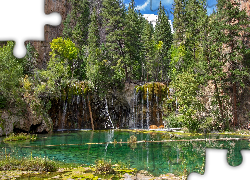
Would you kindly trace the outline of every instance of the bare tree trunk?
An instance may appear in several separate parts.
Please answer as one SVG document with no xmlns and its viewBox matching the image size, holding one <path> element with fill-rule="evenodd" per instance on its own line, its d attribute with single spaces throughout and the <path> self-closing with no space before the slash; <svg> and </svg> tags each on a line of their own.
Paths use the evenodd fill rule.
<svg viewBox="0 0 250 180">
<path fill-rule="evenodd" d="M 88 100 L 88 104 L 90 115 L 91 120 L 92 130 L 94 130 L 94 127 L 93 120 L 91 107 L 89 97 L 87 95 Z"/>
</svg>

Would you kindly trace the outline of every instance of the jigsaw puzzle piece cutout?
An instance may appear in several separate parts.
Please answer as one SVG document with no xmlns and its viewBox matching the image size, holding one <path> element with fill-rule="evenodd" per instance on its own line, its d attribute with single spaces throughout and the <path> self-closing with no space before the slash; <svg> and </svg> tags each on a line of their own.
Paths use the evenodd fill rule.
<svg viewBox="0 0 250 180">
<path fill-rule="evenodd" d="M 24 42 L 28 40 L 40 41 L 44 41 L 44 27 L 47 23 L 55 27 L 61 23 L 61 14 L 53 12 L 48 15 L 44 14 L 44 7 L 45 5 L 44 0 L 0 0 L 0 26 L 1 24 L 0 33 L 0 41 L 11 41 L 11 40 L 15 41 L 14 54 L 17 58 L 21 58 L 25 56 L 26 50 Z"/>
<path fill-rule="evenodd" d="M 190 180 L 220 180 L 225 179 L 229 180 L 244 179 L 250 179 L 249 175 L 250 159 L 250 151 L 246 150 L 242 150 L 241 153 L 243 157 L 244 157 L 242 162 L 239 166 L 235 167 L 229 165 L 227 161 L 227 150 L 223 149 L 206 149 L 206 154 L 205 171 L 204 175 L 201 175 L 197 173 L 190 173 L 187 179 Z"/>
<path fill-rule="evenodd" d="M 239 166 L 242 162 L 241 147 L 234 144 L 233 146 L 232 144 L 232 148 L 229 149 L 227 153 L 227 161 L 230 166 Z"/>
</svg>

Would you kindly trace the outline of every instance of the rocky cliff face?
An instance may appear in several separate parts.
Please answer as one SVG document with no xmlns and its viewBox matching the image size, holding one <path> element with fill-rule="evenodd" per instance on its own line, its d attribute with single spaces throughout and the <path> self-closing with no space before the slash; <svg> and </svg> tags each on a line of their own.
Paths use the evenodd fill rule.
<svg viewBox="0 0 250 180">
<path fill-rule="evenodd" d="M 21 115 L 19 110 L 15 109 L 3 110 L 0 111 L 0 136 L 12 134 L 10 133 L 14 132 L 19 132 L 46 133 L 52 131 L 52 129 L 53 125 L 50 117 L 47 117 L 42 115 L 38 115 L 27 106 L 26 112 L 25 115 Z"/>
<path fill-rule="evenodd" d="M 66 17 L 70 10 L 70 5 L 68 1 L 66 0 L 45 0 L 45 14 L 49 14 L 53 12 L 57 12 L 61 14 L 62 20 L 61 24 L 58 26 L 54 26 L 46 25 L 44 29 L 45 39 L 44 41 L 30 41 L 37 51 L 39 55 L 37 65 L 38 63 L 38 68 L 42 68 L 46 67 L 46 64 L 49 59 L 50 45 L 49 43 L 55 38 L 56 38 L 62 35 L 63 29 L 63 23 L 66 18 Z"/>
</svg>

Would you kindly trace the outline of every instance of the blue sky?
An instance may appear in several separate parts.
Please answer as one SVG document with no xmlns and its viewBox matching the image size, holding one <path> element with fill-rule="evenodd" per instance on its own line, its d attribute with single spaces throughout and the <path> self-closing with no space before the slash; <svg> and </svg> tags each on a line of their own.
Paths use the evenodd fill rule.
<svg viewBox="0 0 250 180">
<path fill-rule="evenodd" d="M 159 5 L 160 1 L 160 0 L 135 0 L 135 4 L 138 10 L 143 14 L 157 14 L 157 9 Z M 173 17 L 171 13 L 169 12 L 173 11 L 172 9 L 172 5 L 174 2 L 174 0 L 161 0 L 163 7 L 164 6 L 167 11 L 166 11 L 169 15 L 170 19 L 173 20 Z M 211 14 L 216 7 L 215 6 L 217 2 L 216 0 L 207 0 L 208 4 L 208 14 Z M 130 1 L 131 0 L 123 0 L 123 1 L 127 7 Z"/>
</svg>

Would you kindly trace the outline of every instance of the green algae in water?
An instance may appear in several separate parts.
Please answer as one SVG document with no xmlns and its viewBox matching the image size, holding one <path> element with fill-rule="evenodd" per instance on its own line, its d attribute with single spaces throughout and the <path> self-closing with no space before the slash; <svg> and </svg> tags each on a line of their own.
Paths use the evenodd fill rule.
<svg viewBox="0 0 250 180">
<path fill-rule="evenodd" d="M 151 173 L 155 176 L 159 176 L 161 174 L 171 173 L 179 175 L 186 171 L 189 173 L 193 172 L 204 173 L 205 159 L 205 148 L 211 148 L 228 149 L 229 164 L 236 166 L 241 163 L 240 149 L 250 149 L 248 140 L 237 140 L 219 139 L 222 138 L 241 138 L 244 136 L 227 135 L 229 134 L 219 135 L 210 134 L 206 136 L 202 135 L 194 135 L 190 134 L 183 136 L 179 133 L 170 133 L 175 135 L 170 137 L 169 133 L 161 132 L 162 133 L 152 132 L 148 133 L 135 131 L 108 130 L 110 131 L 87 131 L 65 132 L 43 135 L 39 135 L 36 141 L 30 142 L 23 145 L 17 144 L 15 147 L 14 143 L 10 145 L 2 143 L 0 145 L 3 154 L 7 151 L 6 153 L 21 157 L 24 156 L 30 156 L 32 151 L 32 156 L 45 157 L 63 162 L 90 165 L 95 163 L 97 159 L 111 160 L 112 164 L 120 163 L 121 162 L 129 168 L 135 168 L 138 170 L 145 170 Z M 125 143 L 133 134 L 137 139 L 137 143 Z M 163 139 L 167 142 L 162 142 Z M 113 143 L 115 139 L 117 142 Z"/>
</svg>

